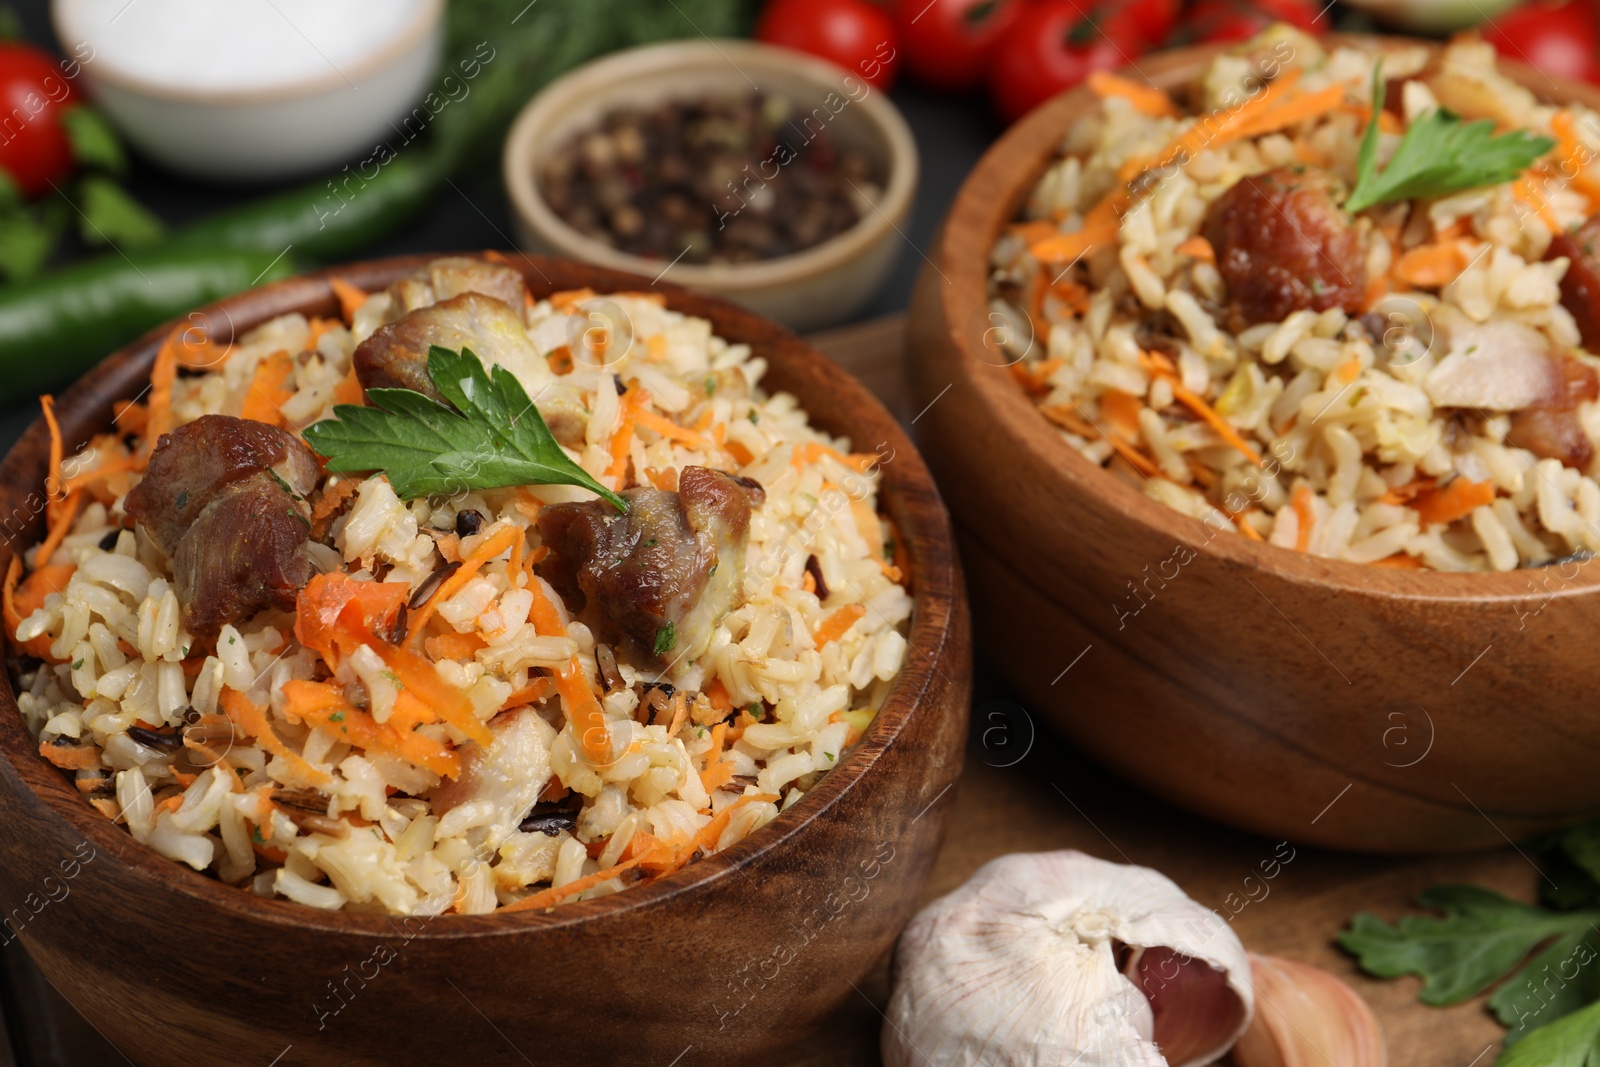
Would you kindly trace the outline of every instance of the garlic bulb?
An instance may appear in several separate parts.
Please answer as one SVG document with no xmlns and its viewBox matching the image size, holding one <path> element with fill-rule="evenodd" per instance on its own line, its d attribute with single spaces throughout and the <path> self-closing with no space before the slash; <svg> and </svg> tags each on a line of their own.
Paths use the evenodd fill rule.
<svg viewBox="0 0 1600 1067">
<path fill-rule="evenodd" d="M 1251 1022 L 1252 997 L 1246 953 L 1231 928 L 1214 913 L 1189 899 L 1170 879 L 1151 869 L 1113 864 L 1073 851 L 1009 855 L 987 863 L 962 887 L 924 908 L 903 932 L 894 959 L 895 984 L 881 1038 L 886 1067 L 1187 1067 L 1211 1062 L 1224 1054 Z"/>
<path fill-rule="evenodd" d="M 1301 962 L 1251 953 L 1251 975 L 1258 1009 L 1253 1022 L 1234 1049 L 1233 1058 L 1239 1067 L 1323 1067 L 1329 1063 L 1341 1067 L 1387 1067 L 1386 1045 L 1379 1023 L 1367 1003 L 1345 983 L 1328 972 Z"/>
</svg>

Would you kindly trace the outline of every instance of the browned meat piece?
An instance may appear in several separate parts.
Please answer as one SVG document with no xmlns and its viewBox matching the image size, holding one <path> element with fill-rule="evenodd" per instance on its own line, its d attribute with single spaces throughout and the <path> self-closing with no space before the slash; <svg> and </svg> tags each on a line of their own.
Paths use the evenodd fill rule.
<svg viewBox="0 0 1600 1067">
<path fill-rule="evenodd" d="M 379 328 L 356 348 L 353 358 L 356 374 L 364 388 L 406 388 L 441 400 L 427 373 L 427 355 L 433 344 L 455 351 L 468 348 L 486 365 L 502 364 L 520 379 L 531 396 L 537 396 L 540 385 L 551 378 L 550 370 L 529 339 L 519 314 L 502 301 L 472 291 L 411 312 L 394 323 Z"/>
<path fill-rule="evenodd" d="M 497 299 L 520 312 L 528 295 L 522 274 L 512 267 L 467 257 L 446 257 L 432 261 L 428 266 L 428 273 L 436 301 L 445 301 L 466 292 L 477 292 Z"/>
<path fill-rule="evenodd" d="M 219 492 L 233 483 L 270 469 L 298 496 L 308 496 L 321 476 L 315 455 L 293 434 L 264 423 L 221 415 L 206 415 L 163 436 L 152 454 L 144 477 L 127 496 L 124 510 L 144 528 L 153 543 L 170 558 L 180 539 Z"/>
<path fill-rule="evenodd" d="M 1308 167 L 1281 167 L 1241 179 L 1211 205 L 1202 230 L 1215 251 L 1217 266 L 1229 290 L 1231 327 L 1237 329 L 1263 322 L 1275 322 L 1302 308 L 1321 311 L 1338 306 L 1352 313 L 1360 311 L 1366 290 L 1365 240 L 1336 200 L 1336 179 L 1324 170 Z"/>
<path fill-rule="evenodd" d="M 681 473 L 678 492 L 640 488 L 623 493 L 630 506 L 625 516 L 603 502 L 546 506 L 539 514 L 539 529 L 549 553 L 538 571 L 584 619 L 601 641 L 622 642 L 636 658 L 661 662 L 698 657 L 709 644 L 715 626 L 742 596 L 745 557 L 753 496 L 760 493 L 728 475 L 702 467 L 688 467 Z"/>
<path fill-rule="evenodd" d="M 445 257 L 433 261 L 407 278 L 403 278 L 389 287 L 391 302 L 385 321 L 392 323 L 408 313 L 468 292 L 476 292 L 496 299 L 519 311 L 523 308 L 528 294 L 521 274 L 513 268 L 468 257 Z"/>
<path fill-rule="evenodd" d="M 175 591 L 183 607 L 185 628 L 195 637 L 213 638 L 224 623 L 244 621 L 269 606 L 292 609 L 297 591 L 310 577 L 310 562 L 303 553 L 310 531 L 308 498 L 321 473 L 315 457 L 298 439 L 279 428 L 248 420 L 212 414 L 161 437 L 143 478 L 126 497 L 125 508 L 160 550 L 173 561 Z"/>
<path fill-rule="evenodd" d="M 245 621 L 270 606 L 289 611 L 295 607 L 297 593 L 311 577 L 311 565 L 303 550 L 308 541 L 310 526 L 303 507 L 264 471 L 224 488 L 207 506 L 179 542 L 172 560 L 175 589 L 183 607 L 185 629 L 195 637 L 214 638 L 223 624 Z"/>
<path fill-rule="evenodd" d="M 1594 215 L 1572 232 L 1556 234 L 1551 243 L 1545 259 L 1565 257 L 1571 261 L 1561 283 L 1562 303 L 1572 315 L 1578 327 L 1583 345 L 1591 351 L 1600 352 L 1600 215 Z"/>
<path fill-rule="evenodd" d="M 1558 364 L 1561 384 L 1547 402 L 1513 413 L 1507 436 L 1508 444 L 1527 449 L 1542 458 L 1553 458 L 1574 469 L 1585 470 L 1594 457 L 1594 448 L 1576 413 L 1577 405 L 1600 398 L 1600 376 L 1593 367 L 1572 356 L 1551 360 Z"/>
</svg>

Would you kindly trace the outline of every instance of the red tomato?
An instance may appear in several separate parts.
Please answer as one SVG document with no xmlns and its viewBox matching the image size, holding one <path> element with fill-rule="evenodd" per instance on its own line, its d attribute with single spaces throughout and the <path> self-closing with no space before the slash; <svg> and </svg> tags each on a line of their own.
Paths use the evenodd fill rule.
<svg viewBox="0 0 1600 1067">
<path fill-rule="evenodd" d="M 1132 0 L 1125 5 L 1128 16 L 1133 22 L 1146 42 L 1154 48 L 1164 42 L 1176 24 L 1183 0 Z"/>
<path fill-rule="evenodd" d="M 1482 35 L 1503 57 L 1528 63 L 1542 71 L 1593 82 L 1600 82 L 1600 62 L 1595 58 L 1600 41 L 1594 8 L 1581 0 L 1537 0 L 1516 7 L 1498 17 L 1483 28 Z"/>
<path fill-rule="evenodd" d="M 992 52 L 1026 6 L 1026 0 L 899 0 L 895 17 L 906 52 L 906 66 L 919 81 L 932 88 L 953 92 L 972 89 L 982 83 Z"/>
<path fill-rule="evenodd" d="M 70 143 L 59 121 L 59 110 L 74 100 L 72 85 L 48 54 L 24 45 L 0 42 L 0 116 L 9 116 L 0 137 L 0 169 L 7 172 L 26 196 L 37 196 L 70 173 L 73 163 Z"/>
<path fill-rule="evenodd" d="M 758 40 L 819 56 L 857 74 L 876 88 L 887 89 L 892 83 L 899 64 L 899 40 L 894 21 L 882 8 L 865 0 L 770 0 L 756 26 L 755 35 Z"/>
<path fill-rule="evenodd" d="M 1327 4 L 1308 0 L 1200 0 L 1186 14 L 1182 25 L 1172 39 L 1173 44 L 1228 43 L 1249 40 L 1274 23 L 1285 22 L 1307 32 L 1319 34 L 1329 30 L 1329 18 L 1326 12 Z"/>
<path fill-rule="evenodd" d="M 1087 16 L 1077 0 L 1036 0 L 1028 5 L 995 50 L 990 70 L 990 89 L 995 104 L 1004 117 L 1013 121 L 1044 101 L 1079 84 L 1093 71 L 1125 67 L 1146 50 L 1145 42 L 1125 7 L 1110 4 L 1089 8 Z"/>
</svg>

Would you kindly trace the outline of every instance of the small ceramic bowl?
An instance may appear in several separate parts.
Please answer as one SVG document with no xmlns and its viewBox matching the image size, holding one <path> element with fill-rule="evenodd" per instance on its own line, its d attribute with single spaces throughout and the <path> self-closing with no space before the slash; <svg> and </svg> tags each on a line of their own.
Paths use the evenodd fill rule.
<svg viewBox="0 0 1600 1067">
<path fill-rule="evenodd" d="M 802 332 L 847 321 L 869 303 L 906 244 L 900 229 L 911 208 L 919 176 L 918 154 L 908 126 L 886 96 L 849 71 L 797 52 L 745 40 L 669 42 L 630 50 L 585 65 L 552 83 L 526 106 L 510 131 L 503 154 L 504 177 L 513 210 L 516 239 L 527 249 L 565 256 L 655 278 L 665 270 L 673 282 L 717 294 Z M 537 177 L 546 161 L 579 133 L 596 125 L 607 112 L 620 107 L 646 107 L 661 101 L 748 90 L 751 86 L 792 100 L 800 112 L 821 116 L 805 124 L 808 131 L 824 125 L 836 143 L 864 151 L 886 177 L 880 198 L 852 229 L 805 251 L 760 263 L 731 265 L 673 265 L 624 253 L 571 227 L 554 212 L 541 195 Z M 803 154 L 803 130 L 790 145 Z"/>
<path fill-rule="evenodd" d="M 305 14 L 273 4 L 282 21 L 265 24 L 290 52 L 284 72 L 276 76 L 259 63 L 248 73 L 213 72 L 210 85 L 179 77 L 156 81 L 128 58 L 134 39 L 147 54 L 158 41 L 177 71 L 200 42 L 191 41 L 196 29 L 176 16 L 171 3 L 140 10 L 138 4 L 105 0 L 53 0 L 52 15 L 57 36 L 79 60 L 88 92 L 134 146 L 168 169 L 197 178 L 230 182 L 262 182 L 302 175 L 356 158 L 383 141 L 396 148 L 427 126 L 440 104 L 429 107 L 424 99 L 438 67 L 442 45 L 444 0 L 415 0 L 372 47 L 332 56 L 293 20 Z"/>
<path fill-rule="evenodd" d="M 1600 778 L 1591 772 L 1600 737 L 1594 701 L 1600 678 L 1592 637 L 1600 626 L 1600 560 L 1563 568 L 1475 574 L 1404 571 L 1322 558 L 1207 530 L 1085 458 L 1066 442 L 986 347 L 990 251 L 1058 151 L 1067 129 L 1096 102 L 1086 87 L 1058 97 L 1016 124 L 980 161 L 958 195 L 912 301 L 909 344 L 921 443 L 956 520 L 981 646 L 1028 705 L 1087 751 L 1138 784 L 1196 812 L 1276 838 L 1372 852 L 1446 851 L 1497 846 L 1600 812 Z M 1191 82 L 1219 51 L 1200 47 L 1143 58 L 1131 75 L 1169 89 Z M 1505 62 L 1507 75 L 1557 102 L 1600 106 L 1600 90 Z"/>
<path fill-rule="evenodd" d="M 346 1067 L 421 1067 L 441 1064 L 644 1065 L 690 1067 L 759 1062 L 797 1041 L 851 997 L 914 911 L 939 845 L 965 744 L 970 678 L 970 638 L 964 594 L 947 516 L 927 469 L 889 413 L 844 371 L 783 328 L 721 300 L 661 283 L 667 306 L 709 320 L 715 333 L 768 361 L 764 387 L 794 394 L 817 426 L 885 454 L 881 499 L 907 548 L 914 606 L 907 637 L 912 650 L 866 735 L 806 796 L 746 840 L 657 881 L 550 911 L 406 919 L 317 909 L 251 895 L 165 859 L 93 810 L 65 777 L 41 758 L 0 673 L 0 901 L 0 950 L 19 936 L 44 974 L 129 1061 L 143 1067 L 182 1063 Z M 282 314 L 338 315 L 332 277 L 372 292 L 408 275 L 430 256 L 356 263 L 274 283 L 204 308 L 196 320 L 243 332 Z M 59 397 L 56 410 L 69 449 L 111 426 L 112 403 L 143 391 L 168 324 L 113 355 Z M 0 513 L 9 516 L 0 562 L 39 537 L 50 439 L 40 419 L 0 463 Z M 600 292 L 643 289 L 648 279 L 566 261 L 517 257 L 533 294 L 588 287 Z"/>
</svg>

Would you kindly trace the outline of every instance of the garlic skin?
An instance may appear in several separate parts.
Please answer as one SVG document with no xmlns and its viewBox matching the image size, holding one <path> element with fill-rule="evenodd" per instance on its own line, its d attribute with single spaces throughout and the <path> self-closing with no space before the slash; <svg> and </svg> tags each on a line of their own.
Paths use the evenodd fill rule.
<svg viewBox="0 0 1600 1067">
<path fill-rule="evenodd" d="M 924 908 L 902 934 L 894 959 L 894 986 L 880 1043 L 886 1067 L 1186 1067 L 1209 1063 L 1222 1056 L 1250 1024 L 1253 1001 L 1247 956 L 1231 927 L 1155 870 L 1109 863 L 1075 851 L 1008 855 L 985 864 L 962 886 Z M 1155 1040 L 1158 1029 L 1171 1038 L 1167 1044 L 1182 1057 L 1170 1063 Z M 1159 1027 L 1152 999 L 1166 1016 Z M 1143 988 L 1123 972 L 1141 975 Z"/>
<path fill-rule="evenodd" d="M 1325 1067 L 1328 1063 L 1342 1067 L 1388 1067 L 1386 1045 L 1382 1030 L 1369 1005 L 1349 985 L 1327 971 L 1297 961 L 1251 953 L 1251 975 L 1258 1009 L 1252 1024 L 1234 1048 L 1233 1058 L 1238 1067 Z"/>
</svg>

